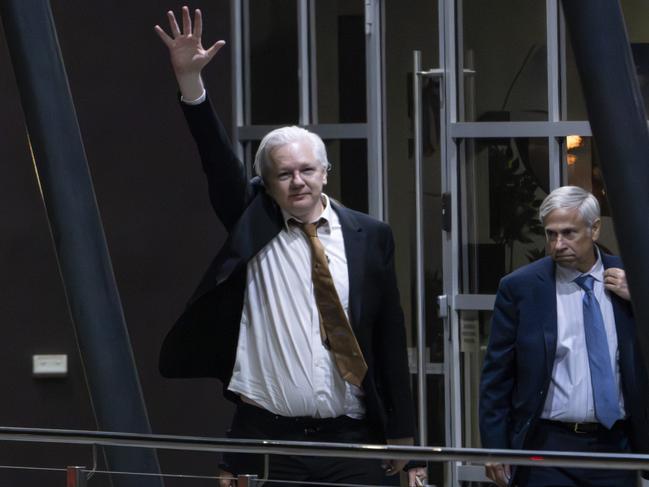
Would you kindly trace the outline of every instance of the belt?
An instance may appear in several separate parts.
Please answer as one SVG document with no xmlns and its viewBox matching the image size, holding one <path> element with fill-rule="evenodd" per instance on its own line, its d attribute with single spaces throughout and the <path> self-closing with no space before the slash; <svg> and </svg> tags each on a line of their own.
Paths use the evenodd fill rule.
<svg viewBox="0 0 649 487">
<path fill-rule="evenodd" d="M 610 431 L 599 422 L 567 422 L 542 419 L 541 418 L 540 423 L 563 428 L 578 434 L 592 434 Z M 619 420 L 612 426 L 611 430 L 623 428 L 627 425 L 625 420 Z"/>
<path fill-rule="evenodd" d="M 290 430 L 299 429 L 304 429 L 304 433 L 315 432 L 325 429 L 346 429 L 358 427 L 367 427 L 367 422 L 363 419 L 354 419 L 348 416 L 342 416 L 326 418 L 320 418 L 307 416 L 295 417 L 290 417 L 278 415 L 260 407 L 252 404 L 248 401 L 242 401 L 237 404 L 238 411 L 247 416 L 252 416 L 257 419 L 261 419 L 267 423 L 271 423 L 278 427 Z"/>
</svg>

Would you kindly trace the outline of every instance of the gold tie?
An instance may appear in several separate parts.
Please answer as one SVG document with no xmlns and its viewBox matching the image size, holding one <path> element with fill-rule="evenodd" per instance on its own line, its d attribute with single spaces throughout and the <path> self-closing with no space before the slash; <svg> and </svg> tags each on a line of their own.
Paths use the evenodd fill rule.
<svg viewBox="0 0 649 487">
<path fill-rule="evenodd" d="M 329 268 L 323 246 L 317 235 L 317 224 L 311 223 L 300 223 L 299 226 L 306 235 L 312 251 L 312 277 L 314 288 L 314 293 L 320 317 L 320 327 L 323 341 L 333 353 L 336 365 L 343 379 L 349 383 L 360 387 L 367 371 L 367 366 L 361 350 L 339 299 Z"/>
</svg>

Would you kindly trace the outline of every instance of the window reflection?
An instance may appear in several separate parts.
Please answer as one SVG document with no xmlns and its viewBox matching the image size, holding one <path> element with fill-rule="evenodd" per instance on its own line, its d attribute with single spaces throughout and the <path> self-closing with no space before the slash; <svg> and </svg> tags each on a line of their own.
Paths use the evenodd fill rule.
<svg viewBox="0 0 649 487">
<path fill-rule="evenodd" d="M 299 115 L 297 9 L 295 0 L 250 0 L 250 111 L 252 124 L 294 124 L 298 122 Z"/>
<path fill-rule="evenodd" d="M 470 140 L 465 142 L 462 154 L 464 161 L 461 167 L 462 187 L 466 189 L 462 197 L 462 229 L 463 233 L 461 285 L 464 293 L 495 294 L 500 277 L 544 255 L 544 239 L 542 227 L 537 217 L 539 205 L 549 190 L 547 138 L 504 138 Z"/>
<path fill-rule="evenodd" d="M 535 2 L 515 0 L 463 0 L 462 7 L 463 56 L 459 64 L 464 63 L 460 68 L 475 70 L 475 74 L 465 83 L 464 96 L 465 113 L 460 115 L 466 121 L 526 121 L 547 120 L 547 58 L 546 49 L 545 2 Z"/>
<path fill-rule="evenodd" d="M 360 0 L 317 0 L 315 4 L 315 54 L 317 86 L 315 90 L 317 117 L 318 123 L 354 123 L 366 121 L 365 23 L 364 16 L 364 3 Z"/>
<path fill-rule="evenodd" d="M 340 140 L 324 140 L 328 156 L 332 166 L 331 170 L 328 175 L 328 182 L 325 190 L 328 195 L 340 201 L 347 207 L 366 213 L 368 208 L 367 143 L 366 139 L 342 139 Z"/>
</svg>

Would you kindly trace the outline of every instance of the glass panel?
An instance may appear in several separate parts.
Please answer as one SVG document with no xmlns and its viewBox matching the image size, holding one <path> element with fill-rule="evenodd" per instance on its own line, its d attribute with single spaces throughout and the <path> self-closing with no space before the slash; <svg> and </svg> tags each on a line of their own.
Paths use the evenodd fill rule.
<svg viewBox="0 0 649 487">
<path fill-rule="evenodd" d="M 315 92 L 318 123 L 350 123 L 366 121 L 366 74 L 364 18 L 364 3 L 360 0 L 318 0 L 315 4 L 315 54 L 317 84 Z"/>
<path fill-rule="evenodd" d="M 412 85 L 413 50 L 421 51 L 422 69 L 438 68 L 439 62 L 438 3 L 434 0 L 417 0 L 406 2 L 384 2 L 385 36 L 385 91 L 387 212 L 389 221 L 393 229 L 396 242 L 395 256 L 399 286 L 408 330 L 409 347 L 416 347 L 416 280 L 415 189 L 413 101 Z M 442 293 L 441 171 L 440 148 L 440 87 L 437 79 L 422 79 L 423 163 L 424 276 L 425 284 L 425 326 L 429 361 L 440 363 L 444 361 L 443 321 L 437 317 L 435 304 L 437 295 Z M 428 444 L 433 445 L 445 445 L 444 375 L 431 375 L 427 377 L 428 431 Z M 430 465 L 429 484 L 444 485 L 443 463 Z M 417 392 L 413 382 L 414 396 Z"/>
<path fill-rule="evenodd" d="M 501 277 L 517 268 L 543 256 L 545 241 L 542 227 L 538 219 L 538 207 L 548 192 L 549 185 L 548 168 L 548 144 L 545 138 L 470 139 L 463 143 L 461 149 L 460 185 L 463 192 L 461 196 L 461 289 L 463 293 L 494 294 Z"/>
<path fill-rule="evenodd" d="M 649 7 L 646 2 L 635 0 L 621 0 L 621 5 L 630 42 L 639 82 L 645 106 L 645 110 L 649 110 Z M 588 120 L 583 92 L 577 70 L 570 40 L 566 34 L 566 65 L 565 69 L 566 75 L 566 113 L 564 118 L 568 120 Z"/>
<path fill-rule="evenodd" d="M 331 164 L 331 170 L 328 175 L 328 182 L 325 191 L 328 195 L 343 203 L 347 207 L 366 213 L 368 209 L 367 158 L 367 143 L 365 139 L 342 139 L 338 140 L 325 140 L 329 160 Z"/>
<path fill-rule="evenodd" d="M 464 447 L 471 448 L 481 448 L 478 414 L 480 375 L 488 341 L 492 311 L 463 311 L 459 313 L 460 333 L 461 339 L 460 348 L 462 360 L 462 381 L 463 385 L 462 398 L 464 425 L 463 431 L 464 435 Z"/>
<path fill-rule="evenodd" d="M 566 120 L 588 120 L 588 116 L 578 73 L 573 52 L 570 36 L 566 34 L 566 57 L 565 76 L 566 80 L 565 85 L 565 104 L 564 102 L 566 113 L 561 117 Z"/>
<path fill-rule="evenodd" d="M 296 124 L 299 119 L 299 109 L 297 9 L 295 0 L 250 0 L 250 104 L 251 124 Z"/>
<path fill-rule="evenodd" d="M 599 201 L 601 212 L 602 225 L 598 242 L 605 252 L 619 255 L 619 249 L 614 230 L 613 223 L 599 164 L 599 157 L 592 137 L 568 136 L 565 141 L 566 153 L 566 184 L 578 186 L 592 192 Z"/>
<path fill-rule="evenodd" d="M 386 90 L 387 178 L 388 218 L 393 229 L 396 242 L 396 252 L 395 256 L 400 290 L 407 323 L 412 324 L 409 333 L 409 345 L 414 346 L 415 281 L 416 277 L 415 258 L 415 204 L 412 100 L 412 76 L 413 50 L 422 50 L 422 67 L 426 69 L 438 66 L 437 0 L 418 0 L 411 2 L 385 2 L 385 25 L 386 39 L 391 39 L 386 45 Z M 429 286 L 426 294 L 432 300 L 441 288 L 441 256 L 440 207 L 439 108 L 439 83 L 435 80 L 424 80 L 422 93 L 424 120 L 425 211 L 426 239 L 426 276 Z M 427 330 L 442 329 L 434 314 L 434 302 L 428 306 L 430 312 Z M 435 360 L 442 360 L 438 353 Z M 429 332 L 429 338 L 437 334 Z"/>
<path fill-rule="evenodd" d="M 442 374 L 429 374 L 426 379 L 427 402 L 429 411 L 434 411 L 434 414 L 428 414 L 428 426 L 427 430 L 428 444 L 435 446 L 445 445 L 445 440 L 446 422 L 444 396 L 445 398 L 445 376 Z M 428 469 L 429 476 L 428 485 L 435 486 L 445 485 L 443 481 L 445 464 L 442 462 L 428 462 Z M 418 392 L 416 376 L 414 374 L 411 383 L 411 387 L 414 405 L 418 403 Z"/>
<path fill-rule="evenodd" d="M 463 48 L 458 64 L 461 71 L 463 62 L 465 68 L 475 70 L 475 74 L 466 78 L 463 100 L 464 104 L 464 114 L 460 109 L 459 118 L 464 121 L 526 121 L 547 120 L 547 72 L 545 2 L 512 0 L 463 0 L 462 22 L 459 31 Z"/>
</svg>

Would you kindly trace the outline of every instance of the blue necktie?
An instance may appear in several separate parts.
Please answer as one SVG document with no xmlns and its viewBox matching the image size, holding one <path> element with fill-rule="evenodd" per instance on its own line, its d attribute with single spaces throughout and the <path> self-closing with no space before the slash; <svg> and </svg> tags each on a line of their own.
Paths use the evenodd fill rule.
<svg viewBox="0 0 649 487">
<path fill-rule="evenodd" d="M 622 418 L 618 400 L 617 387 L 612 368 L 604 323 L 599 304 L 593 292 L 594 278 L 590 275 L 582 275 L 574 280 L 585 292 L 583 299 L 583 312 L 585 336 L 586 340 L 595 408 L 595 415 L 599 422 L 610 429 L 617 420 Z"/>
</svg>

